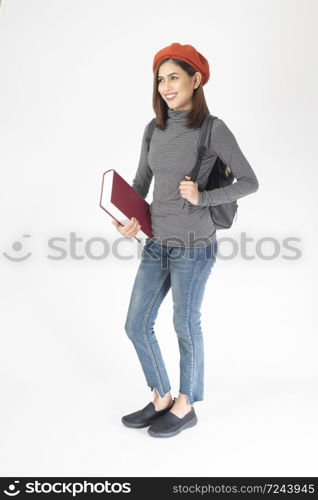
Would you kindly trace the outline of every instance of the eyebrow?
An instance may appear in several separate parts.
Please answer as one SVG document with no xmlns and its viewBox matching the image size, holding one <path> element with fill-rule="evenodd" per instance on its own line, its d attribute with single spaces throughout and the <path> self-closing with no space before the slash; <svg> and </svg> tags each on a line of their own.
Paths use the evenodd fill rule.
<svg viewBox="0 0 318 500">
<path fill-rule="evenodd" d="M 170 74 L 166 76 L 171 76 L 175 74 L 180 74 L 176 72 L 172 72 L 174 73 L 170 73 Z M 162 76 L 158 76 L 158 78 L 162 78 Z"/>
</svg>

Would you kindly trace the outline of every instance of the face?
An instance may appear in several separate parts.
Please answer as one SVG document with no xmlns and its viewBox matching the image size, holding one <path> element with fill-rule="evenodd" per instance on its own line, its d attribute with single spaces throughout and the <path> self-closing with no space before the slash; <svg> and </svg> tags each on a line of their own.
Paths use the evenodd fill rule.
<svg viewBox="0 0 318 500">
<path fill-rule="evenodd" d="M 202 76 L 200 72 L 196 72 L 191 78 L 179 65 L 171 61 L 167 61 L 161 65 L 158 74 L 158 90 L 161 96 L 165 101 L 170 109 L 175 110 L 190 110 L 192 107 L 192 100 L 193 90 L 199 86 Z M 168 99 L 171 95 L 172 99 Z"/>
</svg>

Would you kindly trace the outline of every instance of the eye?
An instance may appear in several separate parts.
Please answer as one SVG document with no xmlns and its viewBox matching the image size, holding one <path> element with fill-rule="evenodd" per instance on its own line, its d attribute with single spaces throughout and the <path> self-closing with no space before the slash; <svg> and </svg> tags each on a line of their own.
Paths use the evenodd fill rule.
<svg viewBox="0 0 318 500">
<path fill-rule="evenodd" d="M 178 79 L 178 77 L 177 76 L 173 76 L 170 78 L 174 79 Z M 162 80 L 160 79 L 158 79 L 158 83 L 161 83 Z"/>
</svg>

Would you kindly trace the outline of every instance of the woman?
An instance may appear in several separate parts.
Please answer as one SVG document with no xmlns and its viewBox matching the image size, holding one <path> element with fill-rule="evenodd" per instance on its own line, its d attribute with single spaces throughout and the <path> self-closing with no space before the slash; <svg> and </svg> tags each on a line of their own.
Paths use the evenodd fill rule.
<svg viewBox="0 0 318 500">
<path fill-rule="evenodd" d="M 203 337 L 200 322 L 200 311 L 206 283 L 216 259 L 217 244 L 215 228 L 208 207 L 232 201 L 258 190 L 258 181 L 254 172 L 240 149 L 234 136 L 223 120 L 216 118 L 213 123 L 209 140 L 209 148 L 204 156 L 196 182 L 191 181 L 189 175 L 196 161 L 200 129 L 205 116 L 209 112 L 204 96 L 203 87 L 209 79 L 209 66 L 207 61 L 193 46 L 174 43 L 156 53 L 153 63 L 154 80 L 153 103 L 157 125 L 153 133 L 148 154 L 146 142 L 148 123 L 144 131 L 139 165 L 132 186 L 146 199 L 153 175 L 155 180 L 151 210 L 152 238 L 147 238 L 131 295 L 125 327 L 126 332 L 135 348 L 148 385 L 154 393 L 154 400 L 141 409 L 123 417 L 122 422 L 127 426 L 136 428 L 147 427 L 150 435 L 156 437 L 170 437 L 198 423 L 193 404 L 203 399 L 204 367 Z M 160 306 L 170 287 L 172 291 L 173 307 L 173 322 L 178 341 L 180 356 L 180 381 L 178 398 L 172 398 L 170 383 L 153 326 Z M 210 173 L 217 155 L 232 169 L 236 182 L 231 185 L 209 191 L 204 190 Z M 113 221 L 118 231 L 127 238 L 134 237 L 141 227 L 138 220 L 133 217 L 124 227 Z"/>
</svg>

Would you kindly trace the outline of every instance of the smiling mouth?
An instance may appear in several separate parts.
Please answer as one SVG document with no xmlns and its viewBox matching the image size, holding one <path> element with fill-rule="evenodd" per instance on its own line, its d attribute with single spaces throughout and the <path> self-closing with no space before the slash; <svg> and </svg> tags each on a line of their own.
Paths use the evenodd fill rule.
<svg viewBox="0 0 318 500">
<path fill-rule="evenodd" d="M 167 94 L 166 93 L 165 98 L 170 101 L 171 100 L 175 98 L 177 94 L 178 93 L 173 93 L 171 94 Z"/>
</svg>

